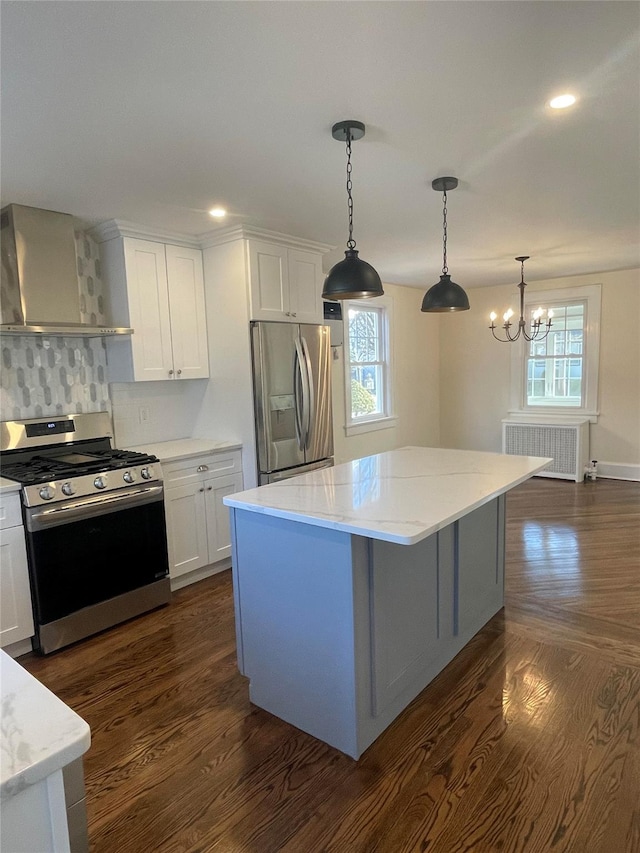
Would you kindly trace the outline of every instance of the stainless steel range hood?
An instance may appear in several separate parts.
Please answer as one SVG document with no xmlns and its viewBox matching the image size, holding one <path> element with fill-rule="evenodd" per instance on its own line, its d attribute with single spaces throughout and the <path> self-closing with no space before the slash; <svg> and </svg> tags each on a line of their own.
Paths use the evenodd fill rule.
<svg viewBox="0 0 640 853">
<path fill-rule="evenodd" d="M 132 334 L 132 329 L 89 325 L 82 322 L 73 221 L 71 215 L 13 204 L 0 210 L 1 241 L 0 332 L 7 334 L 31 334 L 77 336 L 98 336 Z"/>
</svg>

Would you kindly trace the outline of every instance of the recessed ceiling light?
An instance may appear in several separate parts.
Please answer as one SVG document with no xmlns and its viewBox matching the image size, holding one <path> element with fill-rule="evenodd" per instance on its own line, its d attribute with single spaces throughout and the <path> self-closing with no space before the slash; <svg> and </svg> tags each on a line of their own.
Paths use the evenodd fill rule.
<svg viewBox="0 0 640 853">
<path fill-rule="evenodd" d="M 220 207 L 215 207 L 209 210 L 209 215 L 216 219 L 221 219 L 225 217 L 227 212 L 224 208 Z"/>
<path fill-rule="evenodd" d="M 549 103 L 549 106 L 554 109 L 564 109 L 573 105 L 576 101 L 576 97 L 574 95 L 566 93 L 553 98 Z"/>
</svg>

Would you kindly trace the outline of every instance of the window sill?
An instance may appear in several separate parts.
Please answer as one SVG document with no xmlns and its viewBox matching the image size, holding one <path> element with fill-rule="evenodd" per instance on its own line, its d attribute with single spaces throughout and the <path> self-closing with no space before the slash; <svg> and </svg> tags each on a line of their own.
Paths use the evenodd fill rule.
<svg viewBox="0 0 640 853">
<path fill-rule="evenodd" d="M 551 423 L 560 421 L 577 423 L 588 419 L 590 423 L 597 423 L 599 412 L 580 410 L 579 411 L 567 409 L 561 410 L 557 407 L 549 408 L 536 407 L 528 410 L 510 410 L 508 413 L 508 419 L 512 421 L 516 420 L 524 422 L 542 422 Z"/>
<path fill-rule="evenodd" d="M 387 417 L 356 423 L 349 424 L 344 427 L 346 436 L 350 436 L 357 435 L 379 430 L 387 429 L 395 427 L 398 419 L 395 415 Z"/>
</svg>

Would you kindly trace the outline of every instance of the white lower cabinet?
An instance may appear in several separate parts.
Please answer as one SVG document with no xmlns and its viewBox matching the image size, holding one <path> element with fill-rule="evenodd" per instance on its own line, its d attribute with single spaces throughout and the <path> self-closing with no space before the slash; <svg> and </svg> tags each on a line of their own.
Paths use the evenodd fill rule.
<svg viewBox="0 0 640 853">
<path fill-rule="evenodd" d="M 163 463 L 163 468 L 170 575 L 174 589 L 182 585 L 188 574 L 203 570 L 192 577 L 193 581 L 227 568 L 227 560 L 231 555 L 231 539 L 229 525 L 229 511 L 222 503 L 224 496 L 243 490 L 241 452 L 236 450 L 189 457 L 176 461 Z"/>
<path fill-rule="evenodd" d="M 0 496 L 0 646 L 5 647 L 28 639 L 34 635 L 34 628 L 24 531 L 21 512 L 20 496 L 17 492 Z"/>
</svg>

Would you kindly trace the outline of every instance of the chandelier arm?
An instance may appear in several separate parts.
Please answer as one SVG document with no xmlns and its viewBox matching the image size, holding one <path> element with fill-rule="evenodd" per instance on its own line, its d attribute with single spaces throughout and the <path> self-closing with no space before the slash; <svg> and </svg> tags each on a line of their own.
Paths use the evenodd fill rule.
<svg viewBox="0 0 640 853">
<path fill-rule="evenodd" d="M 509 339 L 505 338 L 501 338 L 496 335 L 495 330 L 495 326 L 489 326 L 490 329 L 494 338 L 498 341 L 500 342 L 509 343 Z"/>
<path fill-rule="evenodd" d="M 507 324 L 509 325 L 505 325 L 505 330 L 507 337 L 510 342 L 516 342 L 520 337 L 522 332 L 522 328 L 518 324 L 518 329 L 514 336 L 510 333 L 510 328 L 512 324 Z"/>
</svg>

